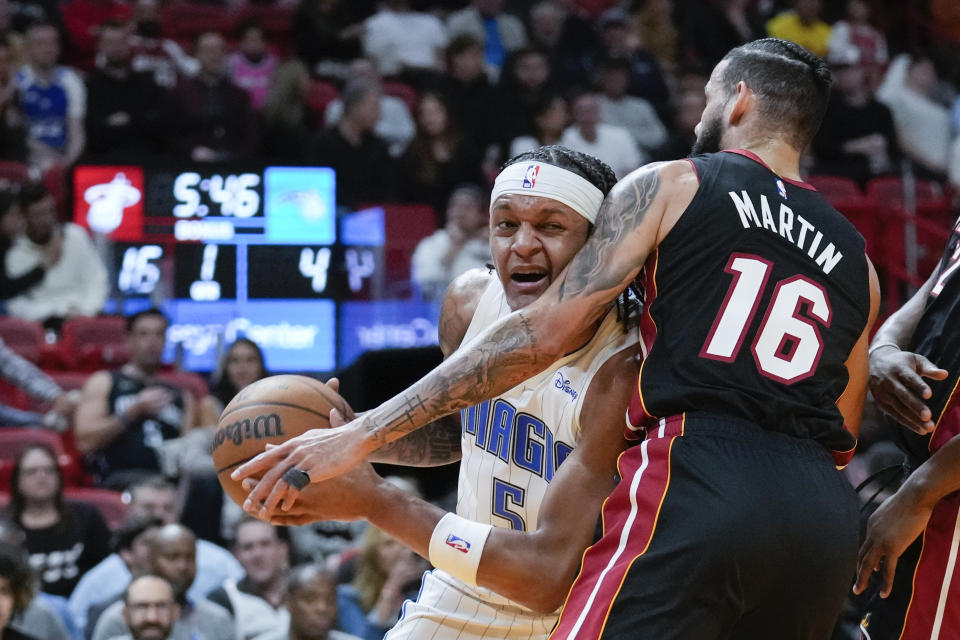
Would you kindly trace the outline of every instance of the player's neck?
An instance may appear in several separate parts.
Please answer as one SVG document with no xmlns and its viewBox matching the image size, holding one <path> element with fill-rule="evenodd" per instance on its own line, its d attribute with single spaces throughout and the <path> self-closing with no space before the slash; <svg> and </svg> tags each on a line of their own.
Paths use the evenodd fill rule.
<svg viewBox="0 0 960 640">
<path fill-rule="evenodd" d="M 799 169 L 800 153 L 793 147 L 784 141 L 777 139 L 765 139 L 744 143 L 737 147 L 751 152 L 760 158 L 767 167 L 776 174 L 781 177 L 797 181 L 802 180 Z"/>
</svg>

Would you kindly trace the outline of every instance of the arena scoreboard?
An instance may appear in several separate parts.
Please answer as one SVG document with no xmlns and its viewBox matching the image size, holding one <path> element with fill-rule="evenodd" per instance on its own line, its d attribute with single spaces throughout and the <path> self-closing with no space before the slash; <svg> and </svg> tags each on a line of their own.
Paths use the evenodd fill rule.
<svg viewBox="0 0 960 640">
<path fill-rule="evenodd" d="M 77 165 L 72 174 L 73 221 L 93 232 L 107 257 L 112 279 L 111 311 L 127 313 L 159 303 L 171 318 L 168 340 L 169 358 L 182 349 L 186 369 L 212 371 L 219 347 L 245 334 L 264 348 L 269 369 L 276 371 L 329 371 L 348 365 L 358 354 L 370 349 L 436 344 L 437 304 L 416 300 L 385 300 L 385 222 L 383 209 L 338 210 L 335 200 L 335 171 L 327 167 L 210 165 Z"/>
</svg>

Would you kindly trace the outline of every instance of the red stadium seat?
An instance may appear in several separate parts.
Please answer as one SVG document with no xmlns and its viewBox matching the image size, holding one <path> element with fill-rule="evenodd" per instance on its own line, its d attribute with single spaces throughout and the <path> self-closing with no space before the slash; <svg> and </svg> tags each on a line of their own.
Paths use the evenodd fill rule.
<svg viewBox="0 0 960 640">
<path fill-rule="evenodd" d="M 179 387 L 191 393 L 197 401 L 206 396 L 209 392 L 207 383 L 201 376 L 195 373 L 187 372 L 162 371 L 157 374 L 157 378 L 164 381 Z"/>
<path fill-rule="evenodd" d="M 8 181 L 12 183 L 21 184 L 25 184 L 31 180 L 31 175 L 29 166 L 18 162 L 4 160 L 0 162 L 0 179 Z"/>
<path fill-rule="evenodd" d="M 307 91 L 306 102 L 308 106 L 313 113 L 316 121 L 322 123 L 324 120 L 324 114 L 327 107 L 331 102 L 339 97 L 339 92 L 335 85 L 331 83 L 319 80 L 311 80 Z"/>
<path fill-rule="evenodd" d="M 867 196 L 880 203 L 899 204 L 904 203 L 904 184 L 902 178 L 893 176 L 874 178 L 867 185 Z M 915 183 L 916 187 L 916 201 L 918 205 L 942 205 L 945 198 L 944 188 L 937 182 L 917 179 Z"/>
<path fill-rule="evenodd" d="M 384 94 L 400 99 L 404 102 L 412 114 L 416 113 L 419 97 L 417 91 L 411 86 L 402 82 L 392 81 L 385 81 L 382 86 Z"/>
<path fill-rule="evenodd" d="M 253 20 L 263 28 L 269 45 L 282 57 L 289 53 L 291 48 L 293 24 L 293 11 L 291 7 L 271 4 L 251 4 L 239 11 L 235 18 L 235 24 L 238 25 L 246 20 Z"/>
<path fill-rule="evenodd" d="M 901 303 L 901 289 L 903 284 L 918 289 L 932 272 L 940 260 L 950 233 L 950 226 L 917 216 L 910 216 L 900 208 L 891 208 L 884 211 L 882 223 L 884 233 L 880 234 L 881 245 L 877 267 L 883 274 L 883 295 L 888 309 L 898 309 Z M 917 267 L 915 275 L 908 273 L 906 262 L 906 248 L 907 228 L 911 221 L 914 226 L 917 246 Z"/>
<path fill-rule="evenodd" d="M 80 317 L 67 320 L 63 323 L 60 345 L 61 356 L 68 369 L 88 371 L 115 367 L 126 362 L 129 356 L 124 318 L 116 316 L 103 316 L 101 317 Z"/>
<path fill-rule="evenodd" d="M 0 316 L 0 337 L 9 348 L 26 359 L 34 363 L 40 363 L 48 349 L 45 339 L 44 328 L 37 322 L 6 316 Z"/>
<path fill-rule="evenodd" d="M 436 218 L 434 210 L 431 206 L 418 204 L 390 204 L 381 205 L 385 213 L 386 242 L 384 249 L 387 281 L 393 283 L 409 281 L 412 255 L 418 243 L 436 230 Z"/>
<path fill-rule="evenodd" d="M 832 203 L 836 200 L 844 200 L 852 198 L 858 198 L 864 195 L 854 180 L 845 177 L 826 175 L 811 175 L 806 181 L 816 188 L 825 198 Z"/>
<path fill-rule="evenodd" d="M 104 518 L 111 529 L 117 528 L 127 516 L 128 506 L 123 500 L 122 493 L 103 489 L 88 487 L 66 487 L 64 493 L 65 499 L 89 503 L 96 507 Z"/>
<path fill-rule="evenodd" d="M 188 51 L 192 51 L 194 41 L 198 35 L 207 31 L 214 31 L 224 34 L 231 34 L 236 20 L 222 7 L 203 3 L 175 1 L 163 6 L 160 12 L 160 20 L 164 36 L 173 39 L 186 46 Z"/>
</svg>

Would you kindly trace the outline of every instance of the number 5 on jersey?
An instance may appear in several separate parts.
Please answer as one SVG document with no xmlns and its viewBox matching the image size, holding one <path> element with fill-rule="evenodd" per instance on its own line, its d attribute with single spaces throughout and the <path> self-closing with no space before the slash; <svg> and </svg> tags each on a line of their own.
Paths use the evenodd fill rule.
<svg viewBox="0 0 960 640">
<path fill-rule="evenodd" d="M 820 325 L 829 327 L 832 313 L 826 292 L 821 285 L 800 274 L 778 281 L 751 347 L 751 351 L 758 370 L 764 375 L 785 384 L 792 384 L 808 377 L 815 371 L 823 349 Z M 736 360 L 750 326 L 756 314 L 772 268 L 771 262 L 755 255 L 734 253 L 724 269 L 733 276 L 733 280 L 700 354 L 704 358 L 726 362 Z"/>
</svg>

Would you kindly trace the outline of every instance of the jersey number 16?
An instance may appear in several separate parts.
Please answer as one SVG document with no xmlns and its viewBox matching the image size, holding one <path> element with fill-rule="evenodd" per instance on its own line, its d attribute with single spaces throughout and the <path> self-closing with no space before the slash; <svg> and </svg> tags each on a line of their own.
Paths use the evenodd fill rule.
<svg viewBox="0 0 960 640">
<path fill-rule="evenodd" d="M 792 384 L 808 377 L 814 373 L 823 350 L 820 326 L 830 327 L 832 311 L 826 292 L 821 285 L 800 274 L 778 281 L 752 344 L 751 351 L 758 370 L 765 376 L 786 384 Z M 734 277 L 709 334 L 700 352 L 700 357 L 725 362 L 733 362 L 737 357 L 756 314 L 773 265 L 770 261 L 755 255 L 736 253 L 731 256 L 724 270 Z"/>
</svg>

